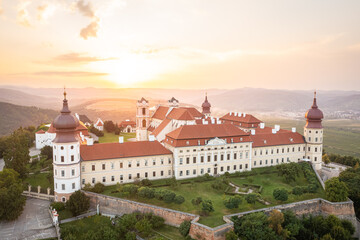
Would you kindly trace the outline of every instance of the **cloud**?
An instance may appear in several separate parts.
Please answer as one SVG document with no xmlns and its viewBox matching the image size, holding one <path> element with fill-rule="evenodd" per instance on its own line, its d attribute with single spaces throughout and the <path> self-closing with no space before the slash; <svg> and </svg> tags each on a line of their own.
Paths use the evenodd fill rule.
<svg viewBox="0 0 360 240">
<path fill-rule="evenodd" d="M 55 11 L 56 7 L 54 4 L 49 4 L 47 3 L 43 5 L 39 5 L 37 8 L 38 13 L 37 18 L 40 21 L 45 21 L 51 16 L 52 16 Z"/>
<path fill-rule="evenodd" d="M 80 71 L 44 71 L 40 72 L 36 72 L 32 73 L 32 75 L 49 76 L 70 77 L 95 77 L 106 76 L 109 74 L 107 73 L 92 72 Z"/>
<path fill-rule="evenodd" d="M 17 23 L 23 26 L 27 27 L 31 27 L 30 20 L 30 16 L 27 7 L 32 3 L 28 0 L 21 0 L 17 6 Z"/>
<path fill-rule="evenodd" d="M 82 29 L 81 28 L 80 35 L 81 37 L 86 40 L 90 37 L 97 37 L 97 33 L 99 29 L 99 21 L 100 20 L 96 19 L 92 22 L 86 27 Z"/>
<path fill-rule="evenodd" d="M 83 0 L 81 0 L 77 2 L 77 7 L 80 12 L 85 16 L 91 18 L 95 17 L 95 11 L 94 11 L 91 3 L 90 1 L 87 5 Z"/>
<path fill-rule="evenodd" d="M 69 64 L 73 65 L 76 64 L 80 65 L 89 63 L 94 62 L 104 61 L 113 60 L 117 58 L 102 58 L 93 56 L 89 56 L 83 53 L 69 53 L 67 54 L 63 54 L 55 57 L 49 61 L 43 62 L 36 62 L 39 63 L 44 63 L 58 65 L 65 65 Z"/>
</svg>

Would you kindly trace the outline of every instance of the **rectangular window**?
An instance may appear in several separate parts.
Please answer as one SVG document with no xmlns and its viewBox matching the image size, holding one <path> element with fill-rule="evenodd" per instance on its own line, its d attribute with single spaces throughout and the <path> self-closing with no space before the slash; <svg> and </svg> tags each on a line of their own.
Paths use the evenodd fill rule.
<svg viewBox="0 0 360 240">
<path fill-rule="evenodd" d="M 132 175 L 130 173 L 128 176 L 129 181 L 130 180 L 132 179 Z"/>
<path fill-rule="evenodd" d="M 153 177 L 157 176 L 156 175 L 156 172 L 154 170 L 153 172 Z"/>
<path fill-rule="evenodd" d="M 188 156 L 186 159 L 186 164 L 189 164 L 190 162 L 190 158 Z"/>
<path fill-rule="evenodd" d="M 95 180 L 96 182 L 95 178 L 92 178 L 92 184 L 95 184 Z"/>
<path fill-rule="evenodd" d="M 222 168 L 221 166 L 220 171 L 223 172 L 223 167 Z"/>
<path fill-rule="evenodd" d="M 254 161 L 254 166 L 256 166 L 256 161 Z"/>
<path fill-rule="evenodd" d="M 64 162 L 64 156 L 61 156 L 61 162 Z"/>
<path fill-rule="evenodd" d="M 140 161 L 137 161 L 137 167 L 141 166 L 140 165 Z"/>
<path fill-rule="evenodd" d="M 230 154 L 227 154 L 227 160 L 230 160 Z"/>
<path fill-rule="evenodd" d="M 240 169 L 242 169 L 242 164 L 240 164 Z"/>
<path fill-rule="evenodd" d="M 70 172 L 72 172 L 72 176 L 76 175 L 75 174 L 75 169 L 71 169 L 73 170 Z"/>
<path fill-rule="evenodd" d="M 237 157 L 237 154 L 235 152 L 234 155 L 234 161 Z"/>
<path fill-rule="evenodd" d="M 115 179 L 115 177 L 113 176 L 111 176 L 111 181 L 114 181 Z"/>
<path fill-rule="evenodd" d="M 186 170 L 186 174 L 187 176 L 191 173 L 190 172 L 189 170 Z"/>
<path fill-rule="evenodd" d="M 233 168 L 233 170 L 236 170 L 236 165 L 234 165 Z"/>
<path fill-rule="evenodd" d="M 75 189 L 75 183 L 72 183 L 72 189 Z"/>
<path fill-rule="evenodd" d="M 74 155 L 71 155 L 71 162 L 75 161 L 74 160 Z"/>
<path fill-rule="evenodd" d="M 171 170 L 168 170 L 168 176 L 171 176 Z"/>
<path fill-rule="evenodd" d="M 221 161 L 225 160 L 224 159 L 224 155 L 222 153 L 220 156 Z"/>
<path fill-rule="evenodd" d="M 172 159 L 168 158 L 168 164 L 171 164 L 171 160 Z"/>
<path fill-rule="evenodd" d="M 120 162 L 120 168 L 123 168 L 123 162 Z"/>
<path fill-rule="evenodd" d="M 156 165 L 156 160 L 154 158 L 153 162 L 153 165 Z"/>
<path fill-rule="evenodd" d="M 65 171 L 63 170 L 61 170 L 61 176 L 64 177 L 65 175 Z"/>
<path fill-rule="evenodd" d="M 105 164 L 102 164 L 102 170 L 105 170 Z"/>
<path fill-rule="evenodd" d="M 102 179 L 102 182 L 106 182 L 106 178 L 105 175 Z"/>
<path fill-rule="evenodd" d="M 183 171 L 180 171 L 180 176 L 183 176 Z"/>
<path fill-rule="evenodd" d="M 196 175 L 196 170 L 194 168 L 193 172 L 193 175 Z"/>
<path fill-rule="evenodd" d="M 161 171 L 161 176 L 164 176 L 164 171 Z"/>
<path fill-rule="evenodd" d="M 85 172 L 85 166 L 82 166 L 82 172 Z"/>
<path fill-rule="evenodd" d="M 207 159 L 208 157 L 208 162 L 212 161 L 211 160 L 211 156 L 209 154 L 208 156 Z"/>
<path fill-rule="evenodd" d="M 227 171 L 230 171 L 230 166 L 227 166 Z"/>
<path fill-rule="evenodd" d="M 208 168 L 207 170 L 207 174 L 208 172 L 210 175 L 211 171 L 211 168 Z"/>
<path fill-rule="evenodd" d="M 145 172 L 145 178 L 148 178 L 148 172 Z"/>
<path fill-rule="evenodd" d="M 65 184 L 62 184 L 62 190 L 65 190 Z"/>
<path fill-rule="evenodd" d="M 179 160 L 179 164 L 182 165 L 183 163 L 183 158 L 180 158 Z"/>
<path fill-rule="evenodd" d="M 92 171 L 95 171 L 95 165 L 92 165 Z"/>
<path fill-rule="evenodd" d="M 131 168 L 132 163 L 130 162 L 128 162 L 128 167 Z"/>
<path fill-rule="evenodd" d="M 196 164 L 196 157 L 193 157 L 193 163 Z"/>
<path fill-rule="evenodd" d="M 111 169 L 114 169 L 114 163 L 111 163 Z"/>
<path fill-rule="evenodd" d="M 245 164 L 245 169 L 249 168 L 248 167 L 248 164 Z"/>
<path fill-rule="evenodd" d="M 140 173 L 137 173 L 137 177 L 139 180 L 140 177 Z"/>
<path fill-rule="evenodd" d="M 201 163 L 205 162 L 204 161 L 204 156 L 201 156 Z"/>
<path fill-rule="evenodd" d="M 241 151 L 240 153 L 240 159 L 244 158 L 243 157 L 243 155 Z"/>
<path fill-rule="evenodd" d="M 246 152 L 246 158 L 248 158 L 248 152 Z"/>
<path fill-rule="evenodd" d="M 82 184 L 85 184 L 85 179 L 82 179 Z"/>
<path fill-rule="evenodd" d="M 123 175 L 120 175 L 120 180 L 123 181 Z"/>
<path fill-rule="evenodd" d="M 204 174 L 204 169 L 202 167 L 201 171 L 201 175 Z"/>
<path fill-rule="evenodd" d="M 161 165 L 165 164 L 164 163 L 164 160 L 162 158 L 161 160 Z"/>
<path fill-rule="evenodd" d="M 217 161 L 217 155 L 215 153 L 214 157 L 214 161 Z"/>
</svg>

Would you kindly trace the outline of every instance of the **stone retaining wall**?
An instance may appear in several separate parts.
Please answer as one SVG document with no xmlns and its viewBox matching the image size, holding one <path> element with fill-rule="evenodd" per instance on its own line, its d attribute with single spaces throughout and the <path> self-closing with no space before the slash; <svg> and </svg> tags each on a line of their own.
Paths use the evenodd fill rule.
<svg viewBox="0 0 360 240">
<path fill-rule="evenodd" d="M 344 202 L 333 203 L 320 198 L 287 204 L 250 211 L 233 214 L 224 216 L 223 218 L 226 223 L 220 226 L 212 228 L 199 223 L 198 224 L 199 216 L 192 214 L 142 203 L 95 193 L 83 191 L 86 195 L 90 197 L 90 207 L 96 209 L 98 204 L 100 213 L 112 215 L 119 215 L 128 214 L 137 211 L 144 213 L 152 213 L 165 219 L 166 224 L 178 227 L 184 220 L 191 221 L 190 236 L 195 239 L 212 240 L 225 240 L 225 233 L 233 229 L 233 223 L 231 220 L 232 217 L 241 217 L 247 214 L 255 212 L 269 212 L 276 208 L 281 211 L 286 210 L 292 210 L 298 217 L 305 214 L 320 215 L 328 215 L 332 214 L 342 219 L 346 219 L 352 222 L 356 230 L 356 236 L 358 236 L 358 232 L 357 222 L 353 206 L 353 202 L 351 200 Z"/>
<path fill-rule="evenodd" d="M 192 214 L 169 209 L 147 204 L 137 202 L 119 198 L 83 191 L 86 195 L 90 197 L 90 207 L 95 209 L 99 203 L 99 212 L 112 215 L 118 215 L 129 214 L 133 212 L 138 211 L 144 213 L 152 213 L 165 219 L 165 223 L 172 226 L 178 227 L 184 220 L 191 221 L 198 216 Z"/>
</svg>

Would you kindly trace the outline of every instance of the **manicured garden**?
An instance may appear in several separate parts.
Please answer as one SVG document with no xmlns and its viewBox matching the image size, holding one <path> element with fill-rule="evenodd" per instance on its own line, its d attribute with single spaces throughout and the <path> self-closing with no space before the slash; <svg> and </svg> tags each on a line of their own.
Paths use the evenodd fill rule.
<svg viewBox="0 0 360 240">
<path fill-rule="evenodd" d="M 128 141 L 129 138 L 134 138 L 136 137 L 136 133 L 120 133 L 120 135 L 117 135 L 113 132 L 111 132 L 103 131 L 104 135 L 105 136 L 99 137 L 99 143 L 104 143 L 119 142 L 119 136 L 123 136 L 124 138 L 124 142 Z"/>
<path fill-rule="evenodd" d="M 215 227 L 224 223 L 222 219 L 223 215 L 229 214 L 272 206 L 280 204 L 293 202 L 320 197 L 325 198 L 325 194 L 316 179 L 309 180 L 305 177 L 304 170 L 300 168 L 298 176 L 296 176 L 291 181 L 284 176 L 279 176 L 279 170 L 273 167 L 255 169 L 250 172 L 238 173 L 217 178 L 210 177 L 202 177 L 194 179 L 177 181 L 175 180 L 164 180 L 152 181 L 144 185 L 137 183 L 137 187 L 132 190 L 128 186 L 134 184 L 107 186 L 102 194 L 119 197 L 181 211 L 202 215 L 199 222 L 211 227 Z M 234 188 L 226 184 L 230 182 L 241 187 L 247 187 L 243 184 L 254 185 L 250 187 L 260 192 L 252 194 L 254 201 L 247 200 L 246 195 L 233 194 Z M 234 195 L 240 196 L 239 206 L 225 207 L 225 202 L 228 203 L 230 198 L 235 201 Z M 274 193 L 275 188 L 286 193 L 286 199 L 280 200 L 275 200 Z M 204 212 L 202 203 L 206 200 L 211 200 L 214 211 Z M 175 196 L 183 196 L 185 201 L 182 204 L 175 201 Z M 292 194 L 294 188 L 299 189 L 300 193 Z M 201 197 L 199 204 L 194 203 L 194 199 Z M 172 193 L 173 196 L 171 201 L 165 199 Z M 165 197 L 157 197 L 162 191 Z M 143 191 L 149 194 L 138 194 Z M 312 187 L 309 193 L 309 186 Z M 308 169 L 305 171 L 309 171 L 313 171 Z M 315 187 L 309 183 L 316 185 Z M 143 190 L 147 187 L 147 191 Z M 269 205 L 265 205 L 266 201 Z"/>
</svg>

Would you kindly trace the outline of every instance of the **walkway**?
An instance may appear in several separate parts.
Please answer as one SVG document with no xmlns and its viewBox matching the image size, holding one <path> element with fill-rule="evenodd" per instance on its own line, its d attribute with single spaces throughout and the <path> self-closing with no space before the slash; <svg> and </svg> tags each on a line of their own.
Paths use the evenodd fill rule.
<svg viewBox="0 0 360 240">
<path fill-rule="evenodd" d="M 45 200 L 36 199 L 32 198 L 28 198 L 23 212 L 17 220 L 9 222 L 0 222 L 0 238 L 3 240 L 18 240 L 22 239 L 26 240 L 41 239 L 56 237 L 55 227 L 52 226 L 52 221 L 48 209 L 50 202 Z"/>
</svg>

